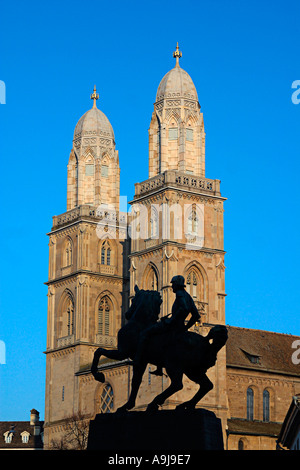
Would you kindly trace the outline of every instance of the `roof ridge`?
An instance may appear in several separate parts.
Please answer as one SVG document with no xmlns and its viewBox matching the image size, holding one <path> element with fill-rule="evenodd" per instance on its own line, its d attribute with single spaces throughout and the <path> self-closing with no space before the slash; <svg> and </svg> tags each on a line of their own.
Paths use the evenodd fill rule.
<svg viewBox="0 0 300 470">
<path fill-rule="evenodd" d="M 295 335 L 290 333 L 274 332 L 274 331 L 258 329 L 254 328 L 241 327 L 230 325 L 227 324 L 226 327 L 243 330 L 253 331 L 261 332 L 269 334 L 281 335 L 288 336 L 293 336 L 297 338 L 300 337 L 300 333 L 299 335 Z"/>
</svg>

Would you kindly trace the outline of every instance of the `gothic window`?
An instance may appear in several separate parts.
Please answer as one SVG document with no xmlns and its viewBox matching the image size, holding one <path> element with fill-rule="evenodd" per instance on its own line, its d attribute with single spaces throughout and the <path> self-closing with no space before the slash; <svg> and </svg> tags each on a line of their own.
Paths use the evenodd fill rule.
<svg viewBox="0 0 300 470">
<path fill-rule="evenodd" d="M 177 140 L 178 138 L 178 128 L 176 127 L 172 127 L 174 128 L 169 128 L 168 133 L 168 138 L 169 142 L 171 140 Z"/>
<path fill-rule="evenodd" d="M 113 411 L 114 403 L 114 397 L 113 390 L 110 384 L 106 383 L 103 388 L 102 391 L 100 399 L 100 413 L 110 413 Z"/>
<path fill-rule="evenodd" d="M 102 244 L 101 247 L 101 264 L 110 265 L 111 265 L 111 248 L 109 243 L 106 239 Z"/>
<path fill-rule="evenodd" d="M 151 268 L 147 278 L 147 289 L 150 290 L 158 290 L 158 279 L 157 274 L 154 268 L 152 266 Z"/>
<path fill-rule="evenodd" d="M 65 242 L 64 247 L 64 253 L 63 266 L 66 267 L 72 265 L 73 261 L 73 244 L 71 238 L 68 237 Z"/>
<path fill-rule="evenodd" d="M 151 211 L 150 226 L 150 238 L 157 238 L 158 236 L 158 227 L 159 221 L 158 214 L 157 210 L 153 207 L 151 207 Z"/>
<path fill-rule="evenodd" d="M 60 313 L 58 320 L 57 331 L 57 338 L 61 338 L 73 335 L 75 327 L 75 313 L 74 304 L 72 296 L 70 292 L 66 291 L 63 295 Z"/>
<path fill-rule="evenodd" d="M 269 390 L 264 390 L 263 393 L 263 421 L 265 422 L 269 422 L 270 420 L 270 395 L 268 391 Z"/>
<path fill-rule="evenodd" d="M 104 246 L 102 244 L 101 251 L 101 264 L 105 264 L 106 251 Z"/>
<path fill-rule="evenodd" d="M 112 309 L 112 305 L 110 300 L 108 296 L 104 296 L 100 301 L 99 303 L 98 314 L 98 333 L 102 335 L 107 335 L 107 337 L 110 333 L 110 314 Z"/>
<path fill-rule="evenodd" d="M 189 272 L 186 279 L 186 289 L 189 294 L 195 299 L 201 300 L 200 299 L 200 291 L 199 280 L 194 270 L 193 269 L 189 271 Z"/>
<path fill-rule="evenodd" d="M 198 222 L 199 222 L 195 204 L 193 204 L 188 217 L 188 233 L 191 234 L 197 234 L 198 230 Z"/>
<path fill-rule="evenodd" d="M 247 391 L 247 420 L 253 420 L 254 398 L 253 388 L 248 388 Z"/>
<path fill-rule="evenodd" d="M 73 303 L 71 299 L 69 299 L 69 302 L 67 308 L 67 335 L 69 336 L 73 334 L 74 332 L 74 310 Z"/>
</svg>

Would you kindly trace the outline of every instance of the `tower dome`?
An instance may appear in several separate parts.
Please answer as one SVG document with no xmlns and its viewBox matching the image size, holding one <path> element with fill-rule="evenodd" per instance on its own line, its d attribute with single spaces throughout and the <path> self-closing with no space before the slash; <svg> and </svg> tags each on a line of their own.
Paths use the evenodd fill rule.
<svg viewBox="0 0 300 470">
<path fill-rule="evenodd" d="M 177 98 L 177 97 L 195 100 L 198 101 L 198 97 L 196 89 L 194 84 L 189 74 L 178 65 L 177 65 L 172 69 L 164 76 L 159 85 L 156 96 L 156 102 L 168 98 Z"/>
<path fill-rule="evenodd" d="M 111 124 L 105 114 L 101 110 L 96 107 L 96 101 L 100 96 L 96 93 L 96 89 L 94 87 L 94 91 L 91 97 L 94 100 L 93 107 L 84 114 L 79 120 L 76 125 L 74 133 L 74 140 L 80 137 L 86 136 L 99 135 L 110 138 L 114 140 L 114 133 Z"/>
<path fill-rule="evenodd" d="M 156 102 L 168 98 L 177 98 L 177 97 L 190 99 L 198 101 L 198 97 L 197 93 L 196 88 L 189 74 L 179 66 L 179 59 L 182 55 L 177 44 L 176 50 L 173 55 L 176 59 L 176 63 L 175 67 L 168 72 L 162 79 L 159 85 L 156 96 Z"/>
</svg>

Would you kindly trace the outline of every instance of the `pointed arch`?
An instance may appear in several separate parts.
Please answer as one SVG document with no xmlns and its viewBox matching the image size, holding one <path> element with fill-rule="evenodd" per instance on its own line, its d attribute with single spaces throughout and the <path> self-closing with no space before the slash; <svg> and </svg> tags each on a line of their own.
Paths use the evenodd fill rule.
<svg viewBox="0 0 300 470">
<path fill-rule="evenodd" d="M 149 221 L 150 225 L 150 238 L 153 239 L 157 239 L 159 236 L 159 212 L 156 207 L 152 204 L 151 203 L 150 212 L 150 217 Z"/>
<path fill-rule="evenodd" d="M 95 161 L 95 153 L 92 147 L 91 146 L 87 146 L 82 156 L 82 161 L 86 162 L 89 161 Z"/>
<path fill-rule="evenodd" d="M 117 248 L 115 243 L 112 239 L 108 238 L 103 239 L 99 240 L 98 245 L 98 262 L 100 265 L 115 266 L 116 262 L 116 257 L 117 259 L 116 252 Z"/>
<path fill-rule="evenodd" d="M 110 175 L 110 171 L 112 158 L 110 154 L 106 151 L 102 154 L 100 163 L 101 173 L 101 177 L 106 178 L 108 178 Z"/>
<path fill-rule="evenodd" d="M 173 124 L 178 126 L 179 125 L 181 120 L 179 110 L 175 109 L 169 109 L 166 113 L 166 115 L 165 122 L 167 126 L 173 125 Z"/>
<path fill-rule="evenodd" d="M 64 337 L 68 337 L 74 334 L 75 330 L 75 307 L 74 296 L 72 292 L 67 288 L 62 294 L 59 302 L 58 309 L 57 326 L 56 324 L 57 339 Z"/>
<path fill-rule="evenodd" d="M 85 155 L 83 159 L 85 166 L 85 173 L 84 171 L 85 176 L 90 177 L 94 177 L 95 173 L 95 159 L 93 153 L 90 151 L 88 151 Z"/>
<path fill-rule="evenodd" d="M 185 131 L 185 136 L 186 142 L 193 142 L 195 137 L 194 135 L 195 133 L 195 124 L 193 119 L 189 118 L 187 121 Z"/>
<path fill-rule="evenodd" d="M 167 115 L 165 123 L 166 123 L 167 133 L 167 140 L 170 141 L 177 141 L 179 137 L 180 116 L 179 115 L 175 110 L 170 110 L 168 115 Z"/>
<path fill-rule="evenodd" d="M 159 290 L 159 284 L 160 286 L 159 279 L 159 275 L 158 270 L 155 264 L 151 262 L 147 265 L 147 266 L 144 272 L 144 274 L 142 278 L 142 284 L 144 289 L 147 290 Z"/>
<path fill-rule="evenodd" d="M 199 219 L 199 215 L 197 212 L 197 206 L 196 204 L 192 204 L 190 210 L 189 208 L 187 223 L 187 230 L 189 234 L 198 234 L 199 225 L 200 221 Z"/>
<path fill-rule="evenodd" d="M 62 257 L 62 267 L 64 267 L 71 266 L 73 263 L 73 254 L 74 250 L 73 245 L 73 241 L 71 237 L 69 236 L 67 236 L 64 241 Z"/>
<path fill-rule="evenodd" d="M 116 305 L 116 301 L 113 295 L 109 290 L 105 290 L 100 294 L 96 300 L 95 308 L 96 324 L 96 333 L 98 341 L 102 342 L 103 336 L 113 336 L 115 331 L 115 320 L 117 308 Z"/>
<path fill-rule="evenodd" d="M 205 270 L 199 262 L 195 260 L 191 261 L 186 267 L 184 271 L 184 275 L 186 282 L 187 290 L 193 298 L 201 302 L 207 303 L 208 299 L 208 278 L 207 274 Z"/>
<path fill-rule="evenodd" d="M 105 295 L 100 299 L 98 307 L 98 334 L 107 336 L 111 335 L 111 321 L 112 307 L 112 303 L 109 297 L 110 296 Z"/>
</svg>

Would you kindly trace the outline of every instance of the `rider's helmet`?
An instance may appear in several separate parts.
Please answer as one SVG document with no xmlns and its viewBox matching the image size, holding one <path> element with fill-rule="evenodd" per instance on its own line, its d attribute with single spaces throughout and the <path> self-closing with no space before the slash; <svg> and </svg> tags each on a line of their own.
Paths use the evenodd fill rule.
<svg viewBox="0 0 300 470">
<path fill-rule="evenodd" d="M 178 275 L 174 276 L 171 280 L 171 284 L 175 284 L 180 287 L 185 287 L 185 281 L 184 277 L 180 275 Z"/>
</svg>

